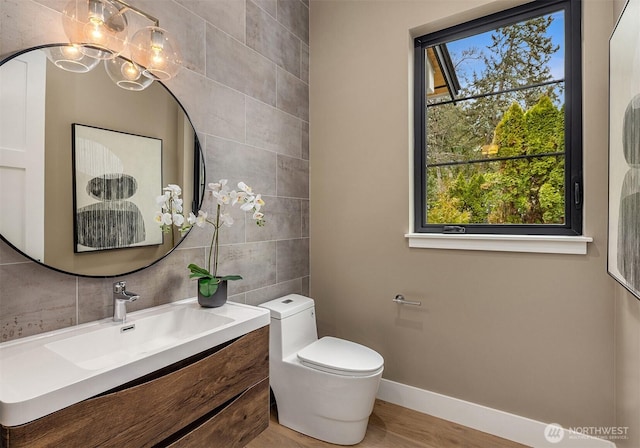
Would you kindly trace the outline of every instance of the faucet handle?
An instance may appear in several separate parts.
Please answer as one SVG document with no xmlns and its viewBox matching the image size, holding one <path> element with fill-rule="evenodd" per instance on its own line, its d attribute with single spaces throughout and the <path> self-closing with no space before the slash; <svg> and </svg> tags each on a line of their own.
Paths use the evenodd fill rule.
<svg viewBox="0 0 640 448">
<path fill-rule="evenodd" d="M 120 281 L 113 284 L 113 292 L 117 294 L 123 293 L 126 289 L 126 282 L 124 281 Z"/>
</svg>

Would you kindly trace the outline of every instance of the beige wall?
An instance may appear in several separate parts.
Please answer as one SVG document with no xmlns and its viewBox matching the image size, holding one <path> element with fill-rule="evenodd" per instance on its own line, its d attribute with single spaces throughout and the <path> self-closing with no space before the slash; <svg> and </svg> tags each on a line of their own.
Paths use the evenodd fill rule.
<svg viewBox="0 0 640 448">
<path fill-rule="evenodd" d="M 379 351 L 385 357 L 385 378 L 538 420 L 570 426 L 609 426 L 615 423 L 614 382 L 614 282 L 606 274 L 607 144 L 607 51 L 612 22 L 612 2 L 601 0 L 584 1 L 584 120 L 585 233 L 594 238 L 586 256 L 410 249 L 403 235 L 409 230 L 411 149 L 411 35 L 432 31 L 522 2 L 473 0 L 461 1 L 311 1 L 311 161 L 311 295 L 316 299 L 320 331 L 364 343 Z M 390 300 L 398 293 L 422 302 L 421 308 L 397 306 Z"/>
<path fill-rule="evenodd" d="M 308 293 L 309 266 L 308 212 L 309 208 L 308 167 L 308 78 L 309 58 L 308 35 L 308 0 L 263 1 L 241 0 L 210 1 L 192 0 L 130 0 L 132 4 L 159 18 L 160 23 L 179 41 L 185 68 L 166 85 L 180 101 L 194 124 L 204 150 L 208 181 L 226 178 L 233 184 L 243 180 L 265 199 L 266 227 L 259 228 L 236 209 L 233 215 L 237 222 L 221 236 L 221 273 L 242 275 L 243 279 L 229 284 L 230 300 L 255 304 L 291 293 Z M 195 228 L 179 248 L 153 266 L 133 274 L 104 279 L 64 275 L 31 262 L 0 240 L 0 342 L 107 317 L 112 313 L 112 282 L 126 279 L 129 288 L 142 296 L 129 309 L 134 310 L 195 296 L 197 283 L 188 279 L 188 263 L 203 264 L 212 234 Z M 35 46 L 65 41 L 61 20 L 61 12 L 68 0 L 0 0 L 0 55 Z M 108 269 L 116 269 L 122 258 L 136 258 L 135 252 L 123 250 L 105 260 Z M 72 234 L 72 227 L 60 225 L 59 233 Z M 203 206 L 213 213 L 213 204 L 210 199 Z"/>
</svg>

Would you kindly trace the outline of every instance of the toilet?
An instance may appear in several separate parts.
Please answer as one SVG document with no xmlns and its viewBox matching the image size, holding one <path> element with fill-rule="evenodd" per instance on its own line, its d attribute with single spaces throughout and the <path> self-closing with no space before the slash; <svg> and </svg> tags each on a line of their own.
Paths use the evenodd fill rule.
<svg viewBox="0 0 640 448">
<path fill-rule="evenodd" d="M 360 344 L 332 337 L 318 339 L 316 323 L 314 301 L 310 298 L 296 294 L 292 294 L 259 305 L 270 310 L 271 315 L 270 336 L 270 385 L 276 400 L 279 423 L 296 431 L 333 444 L 346 445 L 357 444 L 364 438 L 369 418 L 372 411 L 384 365 L 383 357 L 373 350 Z"/>
</svg>

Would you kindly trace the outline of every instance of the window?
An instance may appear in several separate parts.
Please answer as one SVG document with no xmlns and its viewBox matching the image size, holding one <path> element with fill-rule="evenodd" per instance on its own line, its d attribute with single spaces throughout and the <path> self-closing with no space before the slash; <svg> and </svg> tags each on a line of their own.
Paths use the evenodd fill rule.
<svg viewBox="0 0 640 448">
<path fill-rule="evenodd" d="M 516 234 L 526 235 L 582 235 L 582 180 L 581 31 L 580 2 L 575 0 L 538 0 L 527 4 L 415 39 L 415 232 L 432 233 Z"/>
</svg>

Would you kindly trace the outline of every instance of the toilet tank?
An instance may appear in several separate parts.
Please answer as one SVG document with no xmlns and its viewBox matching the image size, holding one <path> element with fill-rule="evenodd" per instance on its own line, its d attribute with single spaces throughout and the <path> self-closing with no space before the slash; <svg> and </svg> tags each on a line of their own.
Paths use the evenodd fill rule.
<svg viewBox="0 0 640 448">
<path fill-rule="evenodd" d="M 317 332 L 314 302 L 311 298 L 296 294 L 292 294 L 258 305 L 270 310 L 271 317 L 270 340 L 270 356 L 282 359 L 296 352 L 317 340 Z"/>
</svg>

